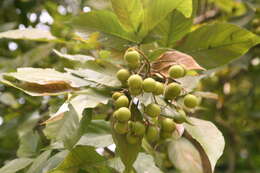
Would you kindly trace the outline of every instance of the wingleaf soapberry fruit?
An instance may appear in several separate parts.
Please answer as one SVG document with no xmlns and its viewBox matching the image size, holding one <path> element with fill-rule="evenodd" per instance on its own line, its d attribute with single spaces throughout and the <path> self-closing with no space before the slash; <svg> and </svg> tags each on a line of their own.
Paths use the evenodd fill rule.
<svg viewBox="0 0 260 173">
<path fill-rule="evenodd" d="M 127 51 L 124 56 L 125 61 L 130 64 L 136 63 L 136 62 L 140 61 L 140 55 L 137 51 L 133 50 L 131 51 Z"/>
<path fill-rule="evenodd" d="M 159 139 L 159 131 L 158 127 L 151 125 L 150 124 L 147 128 L 145 136 L 146 138 L 149 142 L 153 142 Z"/>
<path fill-rule="evenodd" d="M 154 95 L 160 95 L 164 93 L 164 84 L 160 83 L 161 82 L 156 82 L 155 88 L 153 92 Z"/>
<path fill-rule="evenodd" d="M 142 88 L 143 80 L 141 76 L 137 74 L 133 75 L 131 75 L 128 79 L 128 84 L 129 88 L 135 89 L 133 88 L 137 89 L 141 89 Z"/>
<path fill-rule="evenodd" d="M 124 107 L 128 107 L 129 103 L 129 102 L 128 98 L 124 95 L 120 96 L 115 102 L 115 107 L 118 108 Z"/>
<path fill-rule="evenodd" d="M 120 80 L 122 82 L 126 82 L 130 76 L 130 72 L 128 70 L 124 69 L 120 69 L 117 73 L 116 75 L 118 80 Z"/>
<path fill-rule="evenodd" d="M 186 72 L 185 73 L 185 69 L 180 65 L 174 65 L 170 67 L 168 72 L 169 76 L 173 78 L 177 78 L 184 77 Z"/>
<path fill-rule="evenodd" d="M 117 100 L 119 97 L 123 95 L 123 93 L 119 92 L 115 92 L 114 94 L 113 92 L 112 98 L 113 100 Z"/>
<path fill-rule="evenodd" d="M 129 144 L 137 144 L 139 140 L 140 140 L 138 136 L 135 136 L 130 133 L 127 133 L 126 138 L 126 139 Z"/>
<path fill-rule="evenodd" d="M 125 122 L 129 120 L 131 117 L 131 113 L 129 109 L 125 107 L 122 107 L 118 109 L 115 113 L 115 119 L 121 122 Z"/>
<path fill-rule="evenodd" d="M 184 99 L 184 105 L 189 108 L 194 108 L 198 105 L 199 101 L 199 100 L 196 96 L 189 94 L 185 96 Z"/>
<path fill-rule="evenodd" d="M 164 95 L 164 97 L 169 100 L 171 100 L 180 95 L 181 91 L 181 86 L 178 84 L 174 82 L 170 84 L 166 87 Z"/>
<path fill-rule="evenodd" d="M 176 126 L 173 120 L 169 118 L 166 118 L 162 120 L 161 125 L 163 131 L 169 132 L 173 132 L 175 130 Z"/>
<path fill-rule="evenodd" d="M 159 105 L 152 103 L 148 105 L 145 109 L 146 114 L 151 117 L 156 117 L 160 115 L 161 111 L 161 109 Z"/>
<path fill-rule="evenodd" d="M 145 133 L 146 128 L 144 124 L 138 121 L 137 122 L 133 122 L 131 126 L 131 129 L 134 135 L 139 136 L 143 136 Z"/>
<path fill-rule="evenodd" d="M 128 123 L 126 123 L 116 122 L 114 125 L 114 130 L 119 134 L 123 134 L 127 133 L 128 129 Z"/>
<path fill-rule="evenodd" d="M 151 92 L 155 91 L 156 87 L 156 81 L 152 78 L 146 78 L 143 82 L 143 90 L 146 92 Z"/>
</svg>

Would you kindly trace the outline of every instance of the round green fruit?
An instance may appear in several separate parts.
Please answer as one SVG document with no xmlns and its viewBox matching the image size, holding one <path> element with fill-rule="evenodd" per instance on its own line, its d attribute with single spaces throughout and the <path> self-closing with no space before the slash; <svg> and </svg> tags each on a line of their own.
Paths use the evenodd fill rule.
<svg viewBox="0 0 260 173">
<path fill-rule="evenodd" d="M 113 100 L 117 100 L 120 96 L 125 95 L 123 93 L 119 92 L 115 92 L 114 94 L 113 92 L 112 98 Z"/>
<path fill-rule="evenodd" d="M 164 90 L 164 84 L 160 83 L 161 82 L 156 82 L 155 88 L 153 92 L 154 95 L 159 95 L 163 94 Z"/>
<path fill-rule="evenodd" d="M 133 134 L 129 133 L 126 135 L 126 139 L 129 144 L 137 144 L 139 141 L 139 137 L 137 136 L 131 135 Z"/>
<path fill-rule="evenodd" d="M 154 126 L 148 126 L 148 128 L 147 128 L 145 136 L 148 141 L 150 142 L 154 142 L 158 140 L 159 138 L 159 131 L 158 127 Z"/>
<path fill-rule="evenodd" d="M 259 19 L 255 18 L 257 19 L 252 20 L 252 24 L 253 26 L 257 26 L 260 25 L 260 19 Z"/>
<path fill-rule="evenodd" d="M 128 107 L 129 103 L 129 102 L 128 98 L 124 95 L 120 96 L 115 102 L 115 106 L 117 109 L 123 107 Z"/>
<path fill-rule="evenodd" d="M 186 122 L 186 114 L 183 110 L 179 110 L 176 115 L 175 115 L 173 119 L 175 120 L 173 121 L 179 124 Z"/>
<path fill-rule="evenodd" d="M 122 82 L 126 82 L 130 76 L 131 75 L 129 71 L 125 69 L 120 69 L 117 73 L 116 75 L 119 81 L 120 80 Z"/>
<path fill-rule="evenodd" d="M 130 69 L 138 69 L 136 68 L 140 67 L 141 64 L 139 60 L 138 62 L 134 63 L 129 64 L 131 63 L 129 63 L 127 64 Z"/>
<path fill-rule="evenodd" d="M 156 88 L 156 81 L 152 78 L 146 78 L 143 82 L 143 90 L 146 92 L 154 92 Z"/>
<path fill-rule="evenodd" d="M 151 104 L 148 105 L 145 109 L 146 114 L 150 116 L 151 117 L 156 117 L 160 115 L 161 111 L 161 109 L 159 105 L 151 103 Z"/>
<path fill-rule="evenodd" d="M 169 118 L 166 118 L 162 120 L 161 125 L 163 131 L 166 132 L 173 132 L 175 130 L 176 126 L 173 120 Z"/>
<path fill-rule="evenodd" d="M 140 55 L 137 51 L 133 50 L 131 51 L 127 51 L 124 56 L 125 61 L 129 63 L 129 64 L 133 64 L 140 61 Z"/>
<path fill-rule="evenodd" d="M 180 65 L 174 65 L 172 66 L 171 66 L 168 72 L 170 77 L 175 78 L 177 78 L 184 77 L 186 72 L 185 73 L 185 69 Z"/>
<path fill-rule="evenodd" d="M 117 131 L 115 132 L 119 134 L 123 134 L 127 133 L 128 129 L 128 123 L 126 123 L 116 122 L 114 125 L 114 130 Z"/>
<path fill-rule="evenodd" d="M 189 108 L 196 108 L 194 107 L 198 106 L 199 102 L 199 100 L 196 96 L 189 94 L 185 96 L 184 99 L 184 105 Z"/>
<path fill-rule="evenodd" d="M 129 88 L 129 91 L 131 95 L 136 96 L 140 95 L 142 92 L 142 88 Z"/>
<path fill-rule="evenodd" d="M 145 133 L 146 128 L 144 124 L 140 122 L 136 121 L 138 122 L 133 122 L 131 125 L 131 129 L 134 135 L 139 136 L 143 136 Z"/>
<path fill-rule="evenodd" d="M 171 100 L 180 95 L 181 91 L 181 86 L 178 84 L 174 82 L 170 84 L 166 87 L 164 95 L 164 97 L 169 100 Z"/>
<path fill-rule="evenodd" d="M 118 109 L 115 113 L 115 119 L 116 119 L 121 122 L 124 122 L 128 121 L 131 117 L 131 113 L 129 109 L 125 107 L 122 107 Z"/>
<path fill-rule="evenodd" d="M 128 86 L 133 89 L 141 89 L 142 88 L 143 80 L 141 76 L 137 74 L 133 75 L 131 75 L 128 79 Z"/>
<path fill-rule="evenodd" d="M 161 130 L 161 134 L 160 134 L 163 139 L 171 138 L 172 136 L 172 132 L 162 131 Z"/>
</svg>

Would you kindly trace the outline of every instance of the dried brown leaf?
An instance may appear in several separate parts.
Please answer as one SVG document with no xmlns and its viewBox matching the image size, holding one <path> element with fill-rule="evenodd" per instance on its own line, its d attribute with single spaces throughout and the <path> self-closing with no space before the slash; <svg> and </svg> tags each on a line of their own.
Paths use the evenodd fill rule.
<svg viewBox="0 0 260 173">
<path fill-rule="evenodd" d="M 164 53 L 152 64 L 152 70 L 156 73 L 160 73 L 166 76 L 168 76 L 168 70 L 172 65 L 177 64 L 184 66 L 187 70 L 206 70 L 198 64 L 191 56 L 181 52 L 177 51 L 168 51 Z"/>
</svg>

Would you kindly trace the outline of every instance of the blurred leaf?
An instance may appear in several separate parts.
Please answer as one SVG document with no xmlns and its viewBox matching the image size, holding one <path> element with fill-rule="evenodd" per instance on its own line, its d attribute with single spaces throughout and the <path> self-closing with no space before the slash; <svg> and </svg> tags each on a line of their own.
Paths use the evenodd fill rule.
<svg viewBox="0 0 260 173">
<path fill-rule="evenodd" d="M 139 34 L 141 37 L 145 37 L 151 30 L 163 20 L 167 17 L 167 15 L 179 6 L 182 1 L 180 0 L 174 0 L 176 1 L 168 0 L 162 0 L 164 1 L 158 0 L 146 0 L 148 1 L 143 1 L 144 11 L 144 17 L 142 26 Z"/>
<path fill-rule="evenodd" d="M 107 104 L 110 98 L 111 97 L 106 96 L 101 94 L 96 91 L 89 89 L 87 90 L 83 90 L 81 94 L 73 98 L 70 102 L 75 109 L 78 114 L 80 115 L 82 114 L 84 109 L 89 108 L 94 108 L 100 104 Z"/>
<path fill-rule="evenodd" d="M 37 29 L 32 29 L 27 28 L 29 29 L 17 30 L 11 30 L 4 32 L 0 33 L 0 40 L 1 38 L 16 39 L 34 40 L 36 41 L 49 41 L 56 40 L 56 38 L 48 31 Z"/>
<path fill-rule="evenodd" d="M 193 144 L 186 139 L 184 138 L 179 138 L 179 139 L 171 141 L 168 146 L 168 155 L 170 160 L 181 173 L 203 173 L 202 163 L 199 152 L 197 150 L 193 145 Z"/>
<path fill-rule="evenodd" d="M 99 11 L 93 11 L 74 17 L 74 18 L 71 22 L 72 26 L 80 31 L 85 31 L 83 32 L 90 31 L 97 31 L 101 32 L 118 37 L 129 41 L 136 42 L 137 42 L 137 40 L 135 36 L 131 33 L 124 30 L 120 24 L 115 14 L 109 11 L 101 10 Z"/>
<path fill-rule="evenodd" d="M 25 168 L 34 161 L 32 160 L 34 159 L 26 158 L 17 158 L 19 159 L 15 159 L 9 162 L 3 167 L 0 170 L 1 173 L 15 173 L 20 170 Z"/>
<path fill-rule="evenodd" d="M 154 160 L 152 156 L 144 153 L 140 153 L 137 158 L 137 159 L 134 164 L 134 167 L 137 173 L 162 173 L 162 172 L 155 164 Z"/>
<path fill-rule="evenodd" d="M 60 57 L 68 59 L 74 61 L 78 61 L 82 63 L 83 63 L 90 60 L 94 60 L 95 58 L 91 56 L 76 54 L 77 55 L 64 54 L 54 49 L 53 51 Z"/>
<path fill-rule="evenodd" d="M 93 133 L 86 133 L 86 134 L 82 136 L 80 140 L 78 141 L 77 145 L 90 146 L 92 146 L 96 148 L 103 148 L 108 146 L 114 143 L 111 134 L 103 134 L 95 133 L 97 134 Z"/>
<path fill-rule="evenodd" d="M 1 102 L 9 106 L 10 106 L 15 109 L 19 107 L 19 104 L 15 97 L 14 97 L 12 93 L 8 92 L 3 92 L 5 93 L 0 93 L 0 102 Z"/>
<path fill-rule="evenodd" d="M 80 133 L 79 131 L 80 125 L 80 121 L 77 113 L 73 106 L 69 104 L 68 107 L 69 111 L 65 112 L 62 118 L 56 121 L 47 123 L 47 124 L 44 130 L 44 133 L 48 139 L 50 139 L 54 142 L 58 141 L 60 142 L 61 140 L 66 148 L 71 148 L 76 144 L 80 137 Z"/>
<path fill-rule="evenodd" d="M 175 80 L 179 82 L 186 91 L 189 92 L 193 91 L 197 86 L 200 80 L 206 76 L 207 75 L 199 75 L 197 76 L 186 76 L 182 78 L 176 79 Z"/>
<path fill-rule="evenodd" d="M 47 162 L 47 161 L 51 154 L 51 150 L 48 150 L 46 151 L 41 154 L 35 159 L 30 167 L 27 172 L 28 173 L 41 173 L 42 171 L 42 170 Z"/>
<path fill-rule="evenodd" d="M 69 151 L 66 150 L 62 151 L 49 158 L 45 164 L 44 168 L 42 169 L 41 173 L 46 173 L 51 170 L 57 167 L 65 158 L 68 154 L 68 152 Z"/>
<path fill-rule="evenodd" d="M 19 137 L 20 139 L 20 143 L 19 147 L 17 151 L 17 156 L 20 157 L 31 157 L 36 155 L 37 154 L 38 146 L 40 138 L 40 137 L 37 132 L 30 131 L 24 135 Z"/>
<path fill-rule="evenodd" d="M 210 92 L 209 92 L 198 91 L 194 92 L 194 95 L 205 98 L 211 99 L 218 100 L 218 98 L 219 98 L 217 94 Z"/>
<path fill-rule="evenodd" d="M 192 57 L 184 53 L 177 51 L 169 51 L 164 53 L 155 61 L 154 61 L 152 65 L 152 69 L 156 72 L 159 72 L 165 75 L 166 76 L 168 76 L 168 71 L 171 66 L 177 64 L 182 65 L 188 70 L 206 70 L 198 64 Z"/>
<path fill-rule="evenodd" d="M 191 17 L 193 10 L 193 0 L 183 0 L 182 4 L 181 2 L 177 9 L 178 10 L 187 18 Z"/>
<path fill-rule="evenodd" d="M 213 171 L 217 161 L 223 153 L 224 148 L 225 144 L 224 138 L 222 134 L 214 124 L 209 121 L 207 121 L 195 118 L 191 118 L 191 121 L 193 125 L 184 124 L 185 126 L 186 131 L 200 144 L 206 153 L 208 157 L 211 164 L 212 171 Z"/>
<path fill-rule="evenodd" d="M 214 68 L 228 63 L 234 59 L 244 54 L 252 47 L 260 42 L 260 38 L 252 33 L 246 30 L 234 25 L 226 23 L 217 23 L 203 26 L 189 34 L 185 40 L 177 49 L 190 55 L 201 65 L 206 68 Z"/>
<path fill-rule="evenodd" d="M 140 0 L 119 0 L 121 1 L 115 0 L 110 0 L 112 4 L 112 7 L 119 20 L 127 31 L 136 32 L 138 29 L 139 25 L 140 25 L 143 18 L 143 8 L 142 4 Z"/>
<path fill-rule="evenodd" d="M 86 86 L 90 84 L 86 81 L 82 79 L 76 77 L 67 73 L 63 73 L 56 71 L 53 69 L 30 68 L 20 68 L 15 72 L 9 73 L 5 73 L 3 74 L 3 78 L 0 77 L 0 81 L 8 85 L 10 85 L 22 90 L 23 91 L 30 95 L 34 96 L 53 95 L 71 91 L 76 90 L 80 87 Z M 8 81 L 9 78 L 14 78 L 18 80 L 19 82 Z"/>
<path fill-rule="evenodd" d="M 52 173 L 68 173 L 77 172 L 78 169 L 81 168 L 84 170 L 92 172 L 96 172 L 109 173 L 111 172 L 106 163 L 107 160 L 96 152 L 94 147 L 86 146 L 78 146 L 74 148 L 73 148 L 70 153 L 66 156 L 65 160 L 56 168 L 52 171 L 49 172 Z"/>
</svg>

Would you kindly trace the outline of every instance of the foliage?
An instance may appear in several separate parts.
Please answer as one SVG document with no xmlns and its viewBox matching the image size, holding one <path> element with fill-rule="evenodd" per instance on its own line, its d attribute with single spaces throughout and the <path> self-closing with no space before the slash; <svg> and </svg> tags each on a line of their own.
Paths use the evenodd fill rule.
<svg viewBox="0 0 260 173">
<path fill-rule="evenodd" d="M 0 173 L 26 172 L 33 173 L 101 172 L 110 173 L 122 172 L 126 173 L 163 172 L 167 173 L 180 172 L 208 173 L 219 172 L 227 167 L 229 172 L 234 172 L 234 165 L 238 152 L 242 155 L 249 152 L 245 148 L 255 131 L 259 130 L 257 122 L 259 111 L 259 90 L 258 85 L 259 47 L 260 39 L 258 31 L 260 23 L 256 22 L 260 14 L 253 15 L 252 3 L 259 5 L 255 2 L 245 3 L 228 0 L 228 5 L 221 1 L 213 0 L 206 2 L 212 6 L 205 6 L 204 1 L 196 0 L 134 0 L 64 1 L 2 1 L 0 16 L 0 41 L 3 46 L 0 47 L 0 82 L 0 114 L 4 122 L 0 127 Z M 115 91 L 125 95 L 130 102 L 129 109 L 132 116 L 125 122 L 118 122 L 119 118 L 114 115 L 119 103 L 111 98 Z M 37 22 L 28 20 L 32 14 L 41 15 L 47 12 L 54 20 L 47 25 L 48 31 L 29 28 L 17 29 L 20 23 L 37 28 Z M 152 125 L 160 129 L 160 137 L 152 142 L 139 131 L 137 136 L 134 126 L 137 120 L 143 124 L 145 128 Z M 134 85 L 127 80 L 117 79 L 117 72 L 123 68 L 129 70 L 131 74 L 139 74 L 148 83 L 141 81 L 141 90 L 136 79 Z M 255 150 L 249 153 L 253 161 L 247 163 L 253 171 L 257 171 L 259 159 L 257 145 L 257 138 L 253 138 L 251 145 Z M 136 142 L 131 143 L 127 134 L 120 134 L 115 127 L 115 123 L 127 123 L 127 132 L 137 138 Z M 201 104 L 197 107 L 185 105 L 185 97 L 188 93 L 194 95 Z M 164 84 L 175 84 L 172 88 L 168 85 L 164 95 L 151 90 L 156 87 L 154 80 Z M 127 60 L 124 55 L 135 50 L 139 56 L 135 64 Z M 168 75 L 168 69 L 177 64 L 183 73 L 179 75 Z M 251 172 L 240 158 L 238 162 L 241 172 Z M 160 109 L 146 110 L 152 104 L 159 105 Z M 176 130 L 168 132 L 168 125 L 174 123 Z M 81 12 L 81 7 L 90 7 L 91 12 Z M 5 50 L 12 45 L 20 46 L 12 51 Z M 224 152 L 224 156 L 218 164 L 216 163 Z M 228 145 L 224 151 L 225 139 Z M 116 149 L 110 149 L 114 142 Z M 216 125 L 223 131 L 224 135 L 219 131 Z M 36 21 L 42 18 L 37 16 Z M 180 92 L 175 89 L 180 87 Z M 161 113 L 155 115 L 156 111 Z"/>
</svg>

